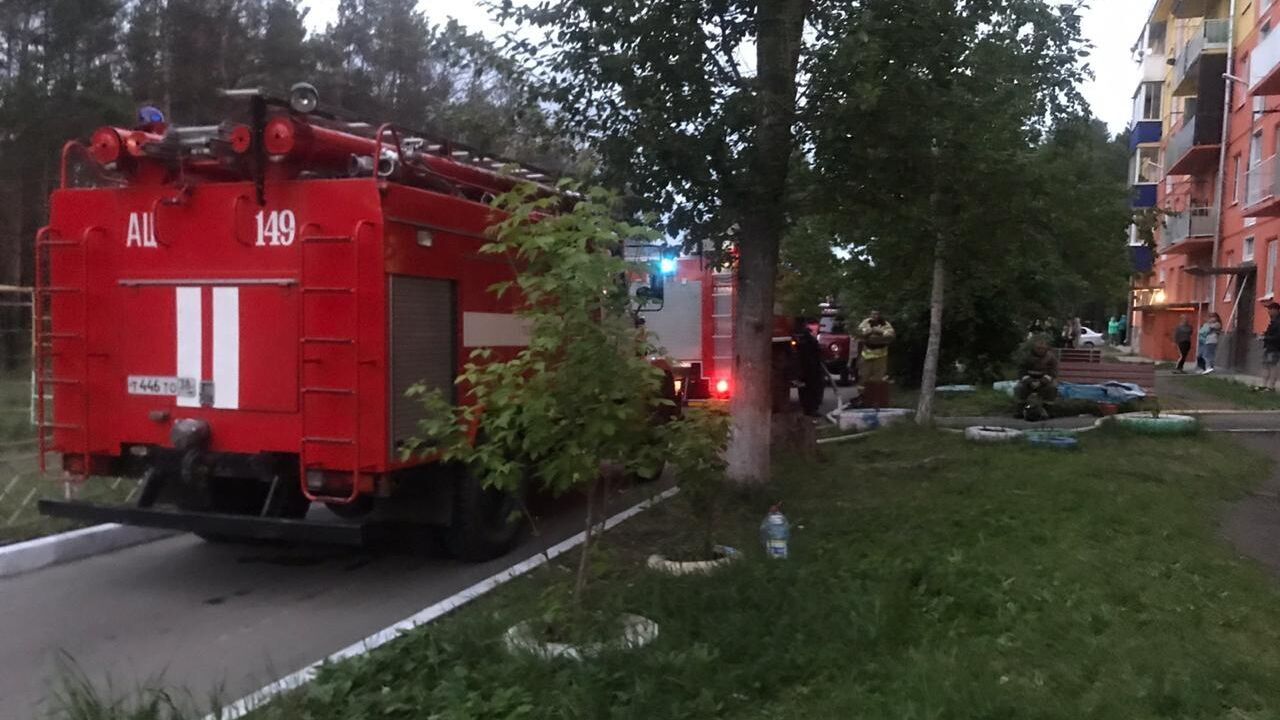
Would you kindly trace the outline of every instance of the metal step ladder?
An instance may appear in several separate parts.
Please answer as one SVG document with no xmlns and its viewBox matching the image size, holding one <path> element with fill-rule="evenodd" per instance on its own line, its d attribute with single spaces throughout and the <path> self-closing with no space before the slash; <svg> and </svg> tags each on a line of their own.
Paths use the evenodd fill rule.
<svg viewBox="0 0 1280 720">
<path fill-rule="evenodd" d="M 89 228 L 79 240 L 68 240 L 58 236 L 47 226 L 37 232 L 35 244 L 35 281 L 32 294 L 34 407 L 40 472 L 47 472 L 46 454 L 61 450 L 53 441 L 54 431 L 79 431 L 81 438 L 81 466 L 86 476 L 89 471 L 89 400 L 85 385 L 86 377 L 75 378 L 55 375 L 54 363 L 60 358 L 79 356 L 81 363 L 81 373 L 88 374 L 88 349 L 84 333 L 88 314 L 87 294 L 83 286 L 52 284 L 53 254 L 65 255 L 74 250 L 80 251 L 81 282 L 87 282 L 87 237 L 99 228 Z M 82 416 L 80 423 L 60 423 L 50 416 L 45 404 L 52 400 L 60 387 L 77 388 L 83 401 Z M 54 324 L 53 301 L 55 297 L 78 298 L 80 302 L 81 328 L 60 329 Z M 78 343 L 78 349 L 66 347 Z"/>
<path fill-rule="evenodd" d="M 358 494 L 360 473 L 365 468 L 361 464 L 360 386 L 361 364 L 358 334 L 361 326 L 359 234 L 367 221 L 361 221 L 350 235 L 311 235 L 301 237 L 300 285 L 302 296 L 302 332 L 300 338 L 300 350 L 303 366 L 303 383 L 301 389 L 301 438 L 300 457 L 303 493 L 312 501 L 343 503 L 353 501 Z M 352 478 L 351 493 L 346 496 L 331 496 L 315 495 L 306 486 L 305 477 L 307 469 L 316 466 L 315 454 L 336 446 L 349 449 Z M 315 311 L 312 307 L 321 297 L 341 297 L 348 301 L 351 312 L 351 323 L 343 332 L 325 336 L 308 334 L 308 319 Z M 326 285 L 313 284 L 307 277 L 308 260 L 322 254 L 331 254 L 336 245 L 349 248 L 349 261 L 340 264 L 349 270 L 346 283 Z M 313 398 L 349 398 L 349 409 L 345 414 L 351 418 L 350 432 L 324 434 L 324 430 L 315 428 L 316 418 L 310 406 Z M 314 384 L 308 380 L 307 365 L 322 365 L 341 352 L 341 348 L 348 348 L 351 356 L 351 387 Z M 325 262 L 331 266 L 333 261 L 331 256 Z"/>
</svg>

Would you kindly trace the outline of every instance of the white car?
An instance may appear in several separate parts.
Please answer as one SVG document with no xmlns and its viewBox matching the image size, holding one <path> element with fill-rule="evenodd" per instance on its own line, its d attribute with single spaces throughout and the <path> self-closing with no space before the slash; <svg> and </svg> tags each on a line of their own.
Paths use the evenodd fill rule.
<svg viewBox="0 0 1280 720">
<path fill-rule="evenodd" d="M 1081 326 L 1078 344 L 1078 348 L 1087 348 L 1102 347 L 1106 345 L 1106 339 L 1104 335 L 1093 330 L 1087 327 Z"/>
</svg>

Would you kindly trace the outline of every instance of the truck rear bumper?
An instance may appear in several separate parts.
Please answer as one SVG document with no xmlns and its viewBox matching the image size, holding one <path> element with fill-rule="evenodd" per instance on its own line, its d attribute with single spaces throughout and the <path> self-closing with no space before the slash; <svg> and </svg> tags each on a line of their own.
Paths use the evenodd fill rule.
<svg viewBox="0 0 1280 720">
<path fill-rule="evenodd" d="M 76 501 L 40 500 L 38 509 L 43 515 L 97 523 L 112 522 L 135 526 L 160 528 L 245 539 L 290 541 L 359 546 L 365 543 L 367 526 L 363 523 L 324 522 L 187 511 L 165 508 L 143 508 Z"/>
</svg>

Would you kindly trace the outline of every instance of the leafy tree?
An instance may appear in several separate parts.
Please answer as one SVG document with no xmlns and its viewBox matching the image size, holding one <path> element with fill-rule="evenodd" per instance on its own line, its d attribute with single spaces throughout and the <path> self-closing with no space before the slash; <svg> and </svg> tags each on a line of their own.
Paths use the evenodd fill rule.
<svg viewBox="0 0 1280 720">
<path fill-rule="evenodd" d="M 980 326 L 988 308 L 1022 303 L 1020 290 L 1033 282 L 1036 264 L 1044 257 L 1038 244 L 1025 241 L 1034 219 L 1028 194 L 1042 176 L 1032 152 L 1047 122 L 1076 115 L 1082 103 L 1075 88 L 1083 75 L 1078 7 L 1041 0 L 988 0 L 960 3 L 949 0 L 865 0 L 825 14 L 818 25 L 818 42 L 805 68 L 812 79 L 805 121 L 814 150 L 815 169 L 830 190 L 829 201 L 865 239 L 856 249 L 905 301 L 890 310 L 914 323 L 922 319 L 921 289 L 928 288 L 928 318 L 918 422 L 931 422 L 933 390 L 942 356 L 942 330 L 948 290 L 952 293 L 952 306 Z"/>
<path fill-rule="evenodd" d="M 46 223 L 48 195 L 58 177 L 59 149 L 66 139 L 80 135 L 87 128 L 124 118 L 123 106 L 112 73 L 118 59 L 115 24 L 121 4 L 115 0 L 52 0 L 44 3 L 27 0 L 0 0 L 0 284 L 23 285 L 31 281 L 33 264 L 32 239 L 38 228 Z M 28 349 L 17 334 L 10 332 L 3 336 L 5 363 L 14 364 L 26 355 Z M 12 306 L 4 309 L 4 326 L 13 330 L 25 326 L 30 315 Z"/>
<path fill-rule="evenodd" d="M 779 245 L 787 223 L 789 162 L 795 146 L 792 134 L 796 105 L 796 79 L 809 0 L 722 0 L 704 3 L 670 0 L 619 3 L 614 0 L 560 0 L 520 6 L 506 0 L 497 5 L 499 18 L 541 30 L 548 42 L 523 39 L 518 29 L 508 39 L 540 83 L 540 99 L 559 109 L 564 126 L 578 141 L 591 145 L 600 156 L 607 185 L 622 186 L 666 217 L 668 233 L 683 236 L 691 247 L 737 242 L 737 312 L 735 323 L 733 430 L 729 459 L 731 475 L 740 482 L 762 482 L 768 478 L 770 423 L 770 341 Z"/>
<path fill-rule="evenodd" d="M 663 372 L 647 360 L 656 350 L 635 323 L 630 292 L 624 278 L 636 269 L 622 257 L 625 243 L 657 239 L 652 230 L 614 219 L 616 199 L 601 189 L 590 189 L 572 211 L 555 214 L 561 197 L 534 198 L 527 186 L 499 198 L 494 204 L 508 216 L 493 229 L 494 241 L 482 247 L 481 253 L 511 259 L 520 268 L 514 280 L 493 286 L 494 293 L 519 297 L 517 313 L 530 327 L 529 346 L 503 361 L 486 349 L 477 349 L 457 380 L 470 396 L 470 404 L 452 408 L 440 392 L 413 391 L 422 397 L 428 413 L 420 424 L 421 438 L 410 453 L 439 453 L 443 460 L 468 464 L 489 486 L 515 493 L 530 477 L 545 490 L 557 495 L 576 489 L 588 489 L 586 536 L 574 595 L 579 599 L 585 584 L 603 462 L 633 473 L 654 476 L 662 461 L 661 447 L 654 435 L 652 419 L 672 404 L 662 395 Z M 486 438 L 484 443 L 470 443 L 472 430 Z"/>
<path fill-rule="evenodd" d="M 820 311 L 820 304 L 830 299 L 849 301 L 850 258 L 838 256 L 836 250 L 851 243 L 842 237 L 839 219 L 831 214 L 811 214 L 798 217 L 781 242 L 776 304 L 789 316 L 817 316 Z"/>
</svg>

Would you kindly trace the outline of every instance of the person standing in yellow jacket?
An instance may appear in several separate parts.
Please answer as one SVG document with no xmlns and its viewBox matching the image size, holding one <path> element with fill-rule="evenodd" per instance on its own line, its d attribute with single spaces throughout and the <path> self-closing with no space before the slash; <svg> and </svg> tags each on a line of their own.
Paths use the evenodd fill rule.
<svg viewBox="0 0 1280 720">
<path fill-rule="evenodd" d="M 887 388 L 884 384 L 887 378 L 889 347 L 895 336 L 895 332 L 891 324 L 881 316 L 880 310 L 873 310 L 868 317 L 859 324 L 858 334 L 862 347 L 859 371 L 859 377 L 864 387 L 864 393 L 872 406 L 879 408 L 888 403 Z"/>
</svg>

